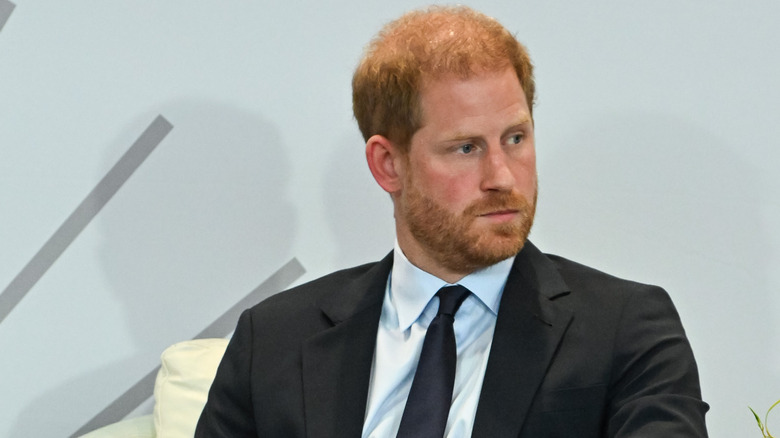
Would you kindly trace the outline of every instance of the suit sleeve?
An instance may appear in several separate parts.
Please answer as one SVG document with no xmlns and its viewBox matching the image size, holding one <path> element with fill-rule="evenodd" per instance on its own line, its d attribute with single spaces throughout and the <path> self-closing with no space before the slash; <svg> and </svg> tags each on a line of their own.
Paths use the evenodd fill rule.
<svg viewBox="0 0 780 438">
<path fill-rule="evenodd" d="M 678 314 L 667 293 L 660 288 L 649 287 L 635 293 L 624 305 L 615 342 L 614 357 L 609 399 L 608 436 L 617 438 L 645 436 L 650 437 L 708 437 L 704 418 L 709 406 L 701 400 L 698 372 L 691 348 L 680 321 Z"/>
<path fill-rule="evenodd" d="M 239 438 L 257 436 L 254 420 L 251 389 L 252 333 L 252 323 L 249 311 L 245 311 L 239 319 L 237 327 L 218 368 L 215 379 L 210 389 L 206 404 L 198 422 L 195 434 L 196 438 L 228 437 Z"/>
</svg>

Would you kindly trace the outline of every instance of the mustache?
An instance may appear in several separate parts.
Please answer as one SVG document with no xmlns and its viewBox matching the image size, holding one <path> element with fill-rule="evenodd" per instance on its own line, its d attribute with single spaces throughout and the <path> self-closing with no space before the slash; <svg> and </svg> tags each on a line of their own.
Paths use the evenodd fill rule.
<svg viewBox="0 0 780 438">
<path fill-rule="evenodd" d="M 476 201 L 471 204 L 465 209 L 463 214 L 467 216 L 478 216 L 499 211 L 513 210 L 520 211 L 527 210 L 530 206 L 529 202 L 516 192 L 495 192 L 482 199 Z"/>
</svg>

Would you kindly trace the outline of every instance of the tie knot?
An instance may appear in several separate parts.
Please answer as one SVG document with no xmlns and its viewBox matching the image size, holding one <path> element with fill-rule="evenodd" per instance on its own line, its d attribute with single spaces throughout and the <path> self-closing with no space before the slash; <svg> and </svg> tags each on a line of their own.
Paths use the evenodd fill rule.
<svg viewBox="0 0 780 438">
<path fill-rule="evenodd" d="M 452 286 L 446 286 L 441 288 L 436 294 L 440 300 L 439 308 L 437 316 L 443 314 L 453 316 L 453 317 L 466 297 L 471 293 L 468 289 L 460 285 L 456 285 Z"/>
</svg>

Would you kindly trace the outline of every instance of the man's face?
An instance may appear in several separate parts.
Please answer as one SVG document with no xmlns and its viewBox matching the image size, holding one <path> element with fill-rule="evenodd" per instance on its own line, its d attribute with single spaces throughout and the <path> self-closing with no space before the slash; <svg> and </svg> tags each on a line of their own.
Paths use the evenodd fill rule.
<svg viewBox="0 0 780 438">
<path fill-rule="evenodd" d="M 533 128 L 529 107 L 514 70 L 509 68 L 501 71 L 478 74 L 468 79 L 449 77 L 424 83 L 421 94 L 423 125 L 412 137 L 408 154 L 402 161 L 402 188 L 396 199 L 397 212 L 396 217 L 399 242 L 407 257 L 420 268 L 450 281 L 514 255 L 522 248 L 532 225 L 535 210 L 537 185 Z"/>
</svg>

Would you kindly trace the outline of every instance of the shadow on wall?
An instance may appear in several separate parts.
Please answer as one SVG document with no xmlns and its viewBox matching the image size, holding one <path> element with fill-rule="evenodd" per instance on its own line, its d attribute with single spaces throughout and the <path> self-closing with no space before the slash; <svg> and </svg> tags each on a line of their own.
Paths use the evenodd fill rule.
<svg viewBox="0 0 780 438">
<path fill-rule="evenodd" d="M 592 123 L 565 136 L 561 145 L 539 145 L 550 150 L 545 155 L 541 192 L 545 210 L 545 238 L 573 250 L 577 257 L 597 259 L 614 267 L 601 266 L 607 271 L 667 287 L 681 313 L 699 363 L 705 400 L 713 405 L 708 421 L 713 430 L 726 431 L 736 418 L 742 431 L 755 426 L 746 408 L 751 396 L 766 386 L 777 387 L 776 367 L 768 360 L 758 360 L 773 341 L 759 335 L 771 332 L 772 318 L 756 317 L 772 305 L 771 278 L 766 256 L 772 251 L 764 224 L 764 200 L 773 192 L 760 173 L 733 152 L 745 145 L 725 143 L 720 131 L 712 133 L 684 121 L 661 114 L 599 114 Z M 727 379 L 722 378 L 724 370 L 732 370 Z M 632 265 L 632 260 L 647 263 L 640 266 Z M 623 272 L 614 272 L 617 266 L 623 266 Z"/>
<path fill-rule="evenodd" d="M 372 177 L 365 159 L 365 144 L 355 128 L 355 135 L 345 135 L 331 148 L 334 152 L 331 157 L 323 183 L 328 225 L 335 237 L 337 259 L 333 265 L 341 267 L 347 267 L 378 260 L 385 256 L 393 247 L 395 233 L 392 202 L 388 194 L 381 189 Z"/>
<path fill-rule="evenodd" d="M 70 380 L 40 397 L 23 411 L 10 436 L 47 436 L 55 429 L 69 434 L 90 419 L 57 418 L 73 414 L 62 406 L 95 406 L 94 416 L 158 364 L 161 351 L 170 344 L 193 337 L 288 261 L 297 225 L 293 207 L 286 192 L 290 171 L 289 159 L 274 126 L 259 116 L 233 107 L 209 101 L 185 100 L 164 105 L 157 111 L 173 124 L 173 130 L 105 207 L 93 224 L 100 232 L 102 269 L 113 294 L 126 312 L 127 330 L 136 344 L 126 346 L 126 358 Z M 111 151 L 126 150 L 129 144 L 113 144 Z M 94 337 L 113 336 L 96 327 Z"/>
<path fill-rule="evenodd" d="M 227 106 L 210 102 L 184 101 L 164 106 L 161 111 L 175 128 L 99 219 L 99 227 L 103 232 L 102 259 L 106 276 L 127 312 L 129 329 L 142 349 L 158 340 L 161 333 L 179 332 L 178 339 L 188 338 L 205 327 L 204 321 L 212 321 L 289 260 L 296 224 L 293 205 L 289 202 L 286 191 L 290 173 L 290 164 L 277 129 L 258 116 Z M 171 327 L 172 316 L 177 327 Z"/>
</svg>

